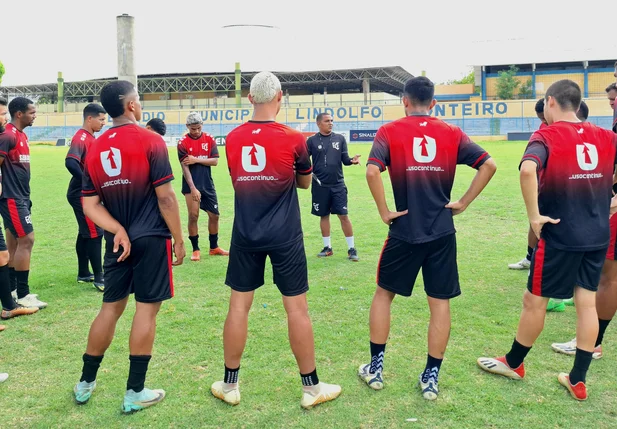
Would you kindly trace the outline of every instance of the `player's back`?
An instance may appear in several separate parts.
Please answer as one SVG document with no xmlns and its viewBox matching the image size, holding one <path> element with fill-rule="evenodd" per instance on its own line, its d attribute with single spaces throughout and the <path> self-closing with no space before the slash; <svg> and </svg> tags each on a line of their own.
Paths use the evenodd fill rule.
<svg viewBox="0 0 617 429">
<path fill-rule="evenodd" d="M 250 121 L 236 128 L 226 137 L 226 152 L 230 174 L 235 192 L 235 214 L 232 244 L 240 248 L 261 249 L 266 250 L 275 248 L 300 239 L 302 235 L 299 206 L 296 188 L 296 168 L 299 173 L 310 174 L 311 170 L 304 137 L 301 133 L 277 122 L 254 122 Z"/>
<path fill-rule="evenodd" d="M 562 220 L 556 225 L 546 224 L 541 235 L 552 245 L 565 250 L 591 250 L 601 248 L 607 244 L 609 239 L 609 210 L 616 151 L 616 137 L 614 133 L 589 123 L 555 122 L 548 127 L 534 133 L 530 140 L 530 147 L 535 143 L 540 143 L 546 148 L 546 155 L 535 155 L 528 150 L 523 160 L 535 157 L 535 161 L 543 164 L 540 173 L 539 209 L 542 215 Z"/>
<path fill-rule="evenodd" d="M 129 124 L 110 128 L 106 131 L 90 146 L 86 160 L 87 177 L 91 181 L 94 189 L 109 212 L 127 231 L 131 240 L 146 236 L 169 236 L 169 231 L 160 213 L 154 187 L 173 179 L 166 146 L 162 138 L 158 135 L 133 124 Z M 88 195 L 88 184 L 84 183 L 84 196 Z"/>
<path fill-rule="evenodd" d="M 393 237 L 413 243 L 429 242 L 455 232 L 451 210 L 444 207 L 449 203 L 457 164 L 463 163 L 477 168 L 488 158 L 488 154 L 481 148 L 470 140 L 459 128 L 429 116 L 408 116 L 401 119 L 382 126 L 377 133 L 369 161 L 383 169 L 388 165 L 391 178 L 397 211 L 409 210 L 408 214 L 398 219 L 391 225 L 390 233 Z M 387 158 L 379 153 L 387 153 Z"/>
</svg>

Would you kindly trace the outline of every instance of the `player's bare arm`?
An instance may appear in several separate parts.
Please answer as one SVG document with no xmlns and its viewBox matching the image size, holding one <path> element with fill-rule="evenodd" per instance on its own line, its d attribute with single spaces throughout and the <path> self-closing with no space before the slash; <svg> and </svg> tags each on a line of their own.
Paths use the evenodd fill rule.
<svg viewBox="0 0 617 429">
<path fill-rule="evenodd" d="M 296 173 L 296 184 L 298 188 L 305 189 L 309 189 L 311 182 L 312 178 L 312 174 L 302 174 Z"/>
<path fill-rule="evenodd" d="M 532 229 L 537 238 L 540 239 L 541 230 L 546 223 L 558 224 L 560 220 L 541 215 L 539 211 L 538 200 L 538 190 L 537 167 L 536 162 L 528 160 L 522 162 L 520 170 L 520 185 L 527 211 L 528 218 Z"/>
<path fill-rule="evenodd" d="M 201 192 L 195 187 L 190 170 L 187 163 L 186 165 L 183 160 L 182 165 L 181 163 L 183 175 L 191 191 L 191 195 L 194 202 L 200 202 L 201 198 Z"/>
<path fill-rule="evenodd" d="M 127 232 L 117 220 L 113 218 L 106 208 L 102 205 L 98 195 L 91 196 L 85 196 L 83 199 L 83 209 L 86 216 L 91 219 L 94 223 L 110 233 L 114 234 L 114 246 L 113 251 L 118 252 L 120 246 L 122 246 L 123 251 L 118 260 L 118 263 L 126 259 L 130 254 L 131 244 Z"/>
<path fill-rule="evenodd" d="M 490 181 L 495 173 L 497 168 L 494 160 L 490 157 L 483 165 L 479 167 L 477 172 L 468 189 L 464 195 L 458 200 L 449 203 L 446 207 L 452 209 L 453 215 L 457 215 L 463 212 L 477 197 L 483 190 Z"/>
<path fill-rule="evenodd" d="M 162 215 L 172 235 L 174 242 L 173 248 L 176 260 L 172 265 L 181 265 L 186 253 L 185 251 L 180 218 L 179 207 L 175 192 L 170 182 L 169 182 L 155 188 L 156 195 L 158 200 L 158 205 Z"/>
<path fill-rule="evenodd" d="M 405 210 L 400 212 L 394 212 L 390 211 L 387 205 L 383 183 L 380 170 L 377 166 L 370 164 L 367 167 L 366 177 L 370 191 L 376 204 L 382 220 L 386 225 L 390 225 L 394 219 L 407 214 L 409 210 Z"/>
<path fill-rule="evenodd" d="M 200 159 L 191 155 L 189 155 L 181 162 L 185 165 L 189 165 L 198 164 L 206 166 L 217 166 L 218 164 L 218 158 L 214 158 Z"/>
</svg>

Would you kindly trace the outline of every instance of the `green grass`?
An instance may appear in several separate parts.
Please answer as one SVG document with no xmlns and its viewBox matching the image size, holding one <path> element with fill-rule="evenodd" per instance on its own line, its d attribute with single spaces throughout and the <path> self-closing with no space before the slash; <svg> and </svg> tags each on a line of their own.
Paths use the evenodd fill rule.
<svg viewBox="0 0 617 429">
<path fill-rule="evenodd" d="M 347 262 L 345 241 L 337 220 L 333 218 L 334 257 L 322 261 L 314 256 L 322 247 L 318 219 L 310 214 L 310 191 L 300 191 L 310 281 L 309 304 L 314 324 L 318 374 L 324 381 L 343 385 L 341 398 L 310 411 L 300 409 L 300 378 L 288 344 L 285 312 L 268 268 L 266 285 L 258 290 L 249 321 L 249 338 L 241 369 L 242 404 L 232 408 L 210 396 L 210 384 L 223 376 L 222 330 L 230 292 L 224 284 L 226 258 L 206 258 L 174 269 L 176 297 L 162 305 L 147 386 L 166 389 L 168 396 L 159 406 L 130 416 L 121 415 L 120 407 L 128 372 L 128 335 L 134 308 L 131 301 L 99 371 L 97 392 L 85 407 L 73 404 L 72 385 L 78 380 L 89 327 L 100 306 L 101 295 L 90 286 L 76 284 L 75 236 L 78 229 L 65 196 L 69 175 L 63 164 L 66 148 L 32 147 L 33 220 L 36 231 L 30 286 L 50 306 L 38 314 L 5 322 L 7 330 L 0 334 L 0 371 L 9 371 L 11 378 L 0 386 L 0 413 L 4 427 L 326 427 L 420 427 L 459 428 L 614 427 L 616 416 L 615 330 L 610 328 L 606 336 L 605 358 L 593 362 L 588 378 L 590 398 L 586 403 L 575 402 L 556 380 L 557 373 L 571 368 L 572 358 L 551 352 L 549 343 L 573 338 L 576 314 L 571 306 L 565 313 L 547 314 L 546 327 L 527 360 L 528 377 L 520 383 L 482 373 L 474 363 L 478 356 L 504 354 L 515 335 L 527 273 L 509 271 L 506 265 L 525 256 L 527 225 L 517 179 L 517 166 L 525 144 L 509 142 L 484 143 L 495 159 L 499 170 L 490 185 L 465 213 L 455 219 L 458 232 L 458 259 L 463 295 L 452 301 L 453 323 L 451 339 L 440 377 L 441 396 L 434 402 L 423 401 L 415 384 L 426 358 L 426 333 L 429 315 L 420 278 L 412 298 L 397 298 L 393 304 L 392 327 L 385 360 L 385 390 L 372 392 L 356 376 L 357 365 L 369 361 L 368 312 L 375 286 L 377 259 L 388 229 L 380 220 L 364 179 L 364 166 L 344 169 L 350 196 L 349 205 L 361 262 Z M 228 248 L 233 214 L 232 188 L 223 159 L 214 172 L 221 211 L 221 245 Z M 452 197 L 461 196 L 475 171 L 461 167 Z M 175 187 L 179 194 L 180 170 L 174 150 L 171 155 L 176 176 Z M 351 146 L 366 160 L 370 146 Z M 207 216 L 201 215 L 200 227 L 206 237 Z M 390 202 L 389 177 L 383 174 Z M 181 200 L 183 222 L 187 212 Z M 419 419 L 416 423 L 405 422 L 411 417 Z"/>
</svg>

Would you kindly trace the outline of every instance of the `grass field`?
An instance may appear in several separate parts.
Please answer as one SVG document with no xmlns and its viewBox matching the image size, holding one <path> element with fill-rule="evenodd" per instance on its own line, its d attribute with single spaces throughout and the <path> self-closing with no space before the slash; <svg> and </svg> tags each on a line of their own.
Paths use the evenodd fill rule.
<svg viewBox="0 0 617 429">
<path fill-rule="evenodd" d="M 557 372 L 570 370 L 572 358 L 551 352 L 549 343 L 573 338 L 576 312 L 570 306 L 565 313 L 548 314 L 545 329 L 526 361 L 528 377 L 520 383 L 482 373 L 475 363 L 477 356 L 502 354 L 509 349 L 516 329 L 527 273 L 509 271 L 506 266 L 525 255 L 527 226 L 516 171 L 524 143 L 499 142 L 483 144 L 496 160 L 498 172 L 485 191 L 464 214 L 456 218 L 462 296 L 452 301 L 453 330 L 440 377 L 440 396 L 436 402 L 423 401 L 415 384 L 425 363 L 428 310 L 420 278 L 413 297 L 395 299 L 384 370 L 386 388 L 378 393 L 369 389 L 356 377 L 357 365 L 370 361 L 368 313 L 374 289 L 377 259 L 388 229 L 380 220 L 364 179 L 364 166 L 345 168 L 350 197 L 349 206 L 361 262 L 353 264 L 346 260 L 346 245 L 337 220 L 333 219 L 333 257 L 321 261 L 314 256 L 322 247 L 318 219 L 310 215 L 310 191 L 300 191 L 310 281 L 309 304 L 315 332 L 318 374 L 323 381 L 343 385 L 341 398 L 306 412 L 299 407 L 301 388 L 297 368 L 288 344 L 285 314 L 278 291 L 266 274 L 267 283 L 257 293 L 249 321 L 249 338 L 240 373 L 242 404 L 232 408 L 210 396 L 210 384 L 223 376 L 222 330 L 230 292 L 224 284 L 227 259 L 206 257 L 199 263 L 187 262 L 174 270 L 176 297 L 163 305 L 158 321 L 157 337 L 147 381 L 148 387 L 165 389 L 168 395 L 164 402 L 151 409 L 125 417 L 119 412 L 128 372 L 128 335 L 134 307 L 130 302 L 99 372 L 97 389 L 88 405 L 76 406 L 71 391 L 79 376 L 89 327 L 100 306 L 101 294 L 88 285 L 77 285 L 74 246 L 77 227 L 65 195 L 69 175 L 63 164 L 66 148 L 32 147 L 32 199 L 36 241 L 32 260 L 31 289 L 50 305 L 38 314 L 7 321 L 7 330 L 0 334 L 0 372 L 10 372 L 10 379 L 0 386 L 0 412 L 3 427 L 321 427 L 415 427 L 462 428 L 615 427 L 617 403 L 615 361 L 615 328 L 610 327 L 605 337 L 605 358 L 593 362 L 588 377 L 590 399 L 584 403 L 575 402 L 557 381 Z M 214 174 L 222 216 L 220 238 L 221 246 L 229 246 L 233 209 L 232 189 L 223 157 Z M 452 198 L 460 197 L 469 183 L 475 170 L 461 167 Z M 174 150 L 171 155 L 176 176 L 175 189 L 180 190 L 180 170 Z M 366 160 L 370 146 L 351 146 Z M 207 216 L 202 215 L 200 222 L 202 237 L 206 237 Z M 388 196 L 392 201 L 388 177 L 384 174 Z M 186 210 L 182 202 L 182 218 L 186 223 Z"/>
</svg>

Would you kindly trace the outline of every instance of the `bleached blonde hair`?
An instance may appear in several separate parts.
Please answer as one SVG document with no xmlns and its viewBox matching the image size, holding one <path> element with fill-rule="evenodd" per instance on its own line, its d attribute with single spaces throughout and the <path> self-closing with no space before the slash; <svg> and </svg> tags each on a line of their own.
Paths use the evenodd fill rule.
<svg viewBox="0 0 617 429">
<path fill-rule="evenodd" d="M 250 86 L 250 93 L 255 104 L 261 104 L 270 102 L 278 95 L 281 90 L 281 84 L 278 78 L 273 73 L 266 71 L 261 71 L 252 78 Z"/>
</svg>

